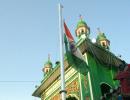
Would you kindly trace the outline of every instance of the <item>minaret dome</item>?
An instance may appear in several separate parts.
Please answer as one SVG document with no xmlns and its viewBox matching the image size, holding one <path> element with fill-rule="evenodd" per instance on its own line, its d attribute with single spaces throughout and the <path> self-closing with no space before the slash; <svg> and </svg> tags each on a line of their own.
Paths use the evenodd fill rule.
<svg viewBox="0 0 130 100">
<path fill-rule="evenodd" d="M 104 33 L 102 33 L 98 28 L 98 35 L 96 40 L 97 44 L 103 47 L 104 48 L 109 50 L 110 42 L 106 37 Z"/>
<path fill-rule="evenodd" d="M 83 35 L 86 35 L 84 36 L 89 37 L 90 32 L 90 28 L 88 26 L 85 21 L 81 20 L 83 19 L 81 18 L 78 23 L 75 31 L 77 37 L 79 38 Z"/>
<path fill-rule="evenodd" d="M 48 61 L 44 64 L 44 68 L 43 69 L 44 75 L 45 75 L 52 70 L 52 63 L 50 59 L 50 55 L 48 55 Z"/>
</svg>

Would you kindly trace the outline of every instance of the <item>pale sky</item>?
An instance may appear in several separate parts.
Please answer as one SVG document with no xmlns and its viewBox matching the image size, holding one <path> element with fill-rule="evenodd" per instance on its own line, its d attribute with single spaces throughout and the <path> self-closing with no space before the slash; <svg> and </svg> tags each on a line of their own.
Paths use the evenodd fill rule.
<svg viewBox="0 0 130 100">
<path fill-rule="evenodd" d="M 97 28 L 100 27 L 101 31 L 103 31 L 111 42 L 110 50 L 116 55 L 122 54 L 122 59 L 129 63 L 130 63 L 130 58 L 129 54 L 130 50 L 129 40 L 130 36 L 130 1 L 128 0 L 69 0 L 13 0 L 0 0 L 0 100 L 40 100 L 31 96 L 35 89 L 35 85 L 39 85 L 43 77 L 42 69 L 44 64 L 47 60 L 48 56 L 48 52 L 51 56 L 51 59 L 54 65 L 57 60 L 59 60 L 59 50 L 58 15 L 58 3 L 61 2 L 64 7 L 63 10 L 63 16 L 72 34 L 75 38 L 77 40 L 75 36 L 75 30 L 77 23 L 79 19 L 79 15 L 81 14 L 91 30 L 90 38 L 96 38 L 97 34 Z"/>
</svg>

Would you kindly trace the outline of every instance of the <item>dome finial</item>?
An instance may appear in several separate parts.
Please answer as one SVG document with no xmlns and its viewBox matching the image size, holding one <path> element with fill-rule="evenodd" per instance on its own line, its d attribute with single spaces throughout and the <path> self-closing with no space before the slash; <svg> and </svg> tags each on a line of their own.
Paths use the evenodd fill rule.
<svg viewBox="0 0 130 100">
<path fill-rule="evenodd" d="M 48 54 L 48 61 L 50 61 L 50 54 Z"/>
<path fill-rule="evenodd" d="M 102 33 L 99 27 L 97 28 L 98 34 L 101 34 Z"/>
<path fill-rule="evenodd" d="M 83 18 L 81 14 L 79 16 L 80 20 L 83 20 Z"/>
</svg>

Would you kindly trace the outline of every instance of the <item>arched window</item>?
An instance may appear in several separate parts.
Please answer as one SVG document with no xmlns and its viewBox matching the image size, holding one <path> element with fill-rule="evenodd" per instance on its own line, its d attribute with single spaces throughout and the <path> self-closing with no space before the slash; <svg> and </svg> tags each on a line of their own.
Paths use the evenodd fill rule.
<svg viewBox="0 0 130 100">
<path fill-rule="evenodd" d="M 49 72 L 49 68 L 46 68 L 46 73 Z"/>
<path fill-rule="evenodd" d="M 112 94 L 110 92 L 111 87 L 107 84 L 105 83 L 103 83 L 100 85 L 102 96 L 104 96 L 109 99 L 110 97 L 111 99 Z"/>
<path fill-rule="evenodd" d="M 81 33 L 84 33 L 84 30 L 82 28 Z"/>
<path fill-rule="evenodd" d="M 65 99 L 67 100 L 78 100 L 78 99 L 72 96 L 70 96 Z"/>
</svg>

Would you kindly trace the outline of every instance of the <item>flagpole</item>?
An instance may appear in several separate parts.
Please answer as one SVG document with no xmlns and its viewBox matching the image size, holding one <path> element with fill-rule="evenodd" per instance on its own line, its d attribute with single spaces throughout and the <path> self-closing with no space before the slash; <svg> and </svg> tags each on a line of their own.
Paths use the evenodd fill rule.
<svg viewBox="0 0 130 100">
<path fill-rule="evenodd" d="M 63 28 L 62 14 L 62 5 L 59 3 L 58 7 L 59 5 L 59 31 L 60 45 L 60 65 L 61 79 L 61 92 L 60 90 L 62 100 L 66 100 L 66 95 L 65 84 L 65 80 L 64 67 L 64 41 Z"/>
</svg>

